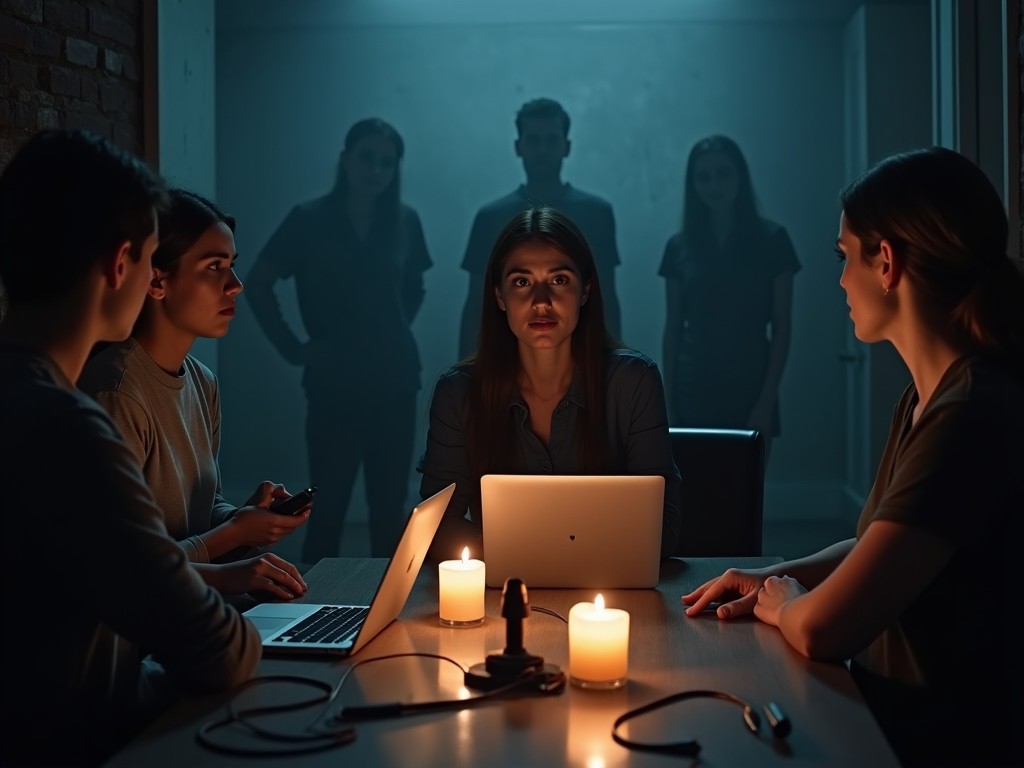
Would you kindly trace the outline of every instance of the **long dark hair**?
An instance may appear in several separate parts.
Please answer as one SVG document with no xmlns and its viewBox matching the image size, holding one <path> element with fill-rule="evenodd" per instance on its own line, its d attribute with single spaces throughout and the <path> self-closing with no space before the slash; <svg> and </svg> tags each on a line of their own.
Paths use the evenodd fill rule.
<svg viewBox="0 0 1024 768">
<path fill-rule="evenodd" d="M 607 459 L 607 429 L 605 413 L 605 375 L 607 351 L 617 345 L 606 330 L 601 289 L 591 250 L 583 234 L 569 218 L 553 208 L 543 207 L 526 210 L 513 217 L 498 237 L 489 259 L 484 283 L 479 340 L 472 367 L 472 384 L 467 402 L 468 450 L 472 468 L 476 475 L 510 471 L 513 426 L 509 416 L 509 404 L 516 395 L 520 364 L 517 340 L 495 299 L 495 288 L 500 287 L 505 263 L 515 249 L 527 243 L 543 243 L 568 256 L 577 268 L 583 286 L 589 285 L 588 301 L 580 307 L 578 323 L 572 337 L 573 361 L 583 382 L 586 407 L 578 439 L 581 474 L 598 474 L 605 470 Z"/>
<path fill-rule="evenodd" d="M 735 210 L 734 230 L 746 237 L 755 238 L 762 230 L 762 220 L 759 214 L 748 164 L 736 141 L 722 135 L 714 135 L 698 141 L 690 151 L 686 167 L 682 229 L 685 244 L 694 249 L 705 249 L 712 239 L 710 211 L 697 191 L 695 177 L 697 160 L 712 152 L 722 153 L 732 162 L 737 172 L 738 186 Z"/>
<path fill-rule="evenodd" d="M 894 255 L 933 310 L 948 316 L 952 328 L 974 348 L 1002 358 L 1020 373 L 1024 367 L 1024 272 L 1007 256 L 1008 222 L 1003 205 L 992 183 L 974 163 L 952 150 L 936 147 L 891 155 L 864 174 L 840 193 L 847 228 L 860 239 L 863 257 L 869 261 L 878 256 L 882 239 L 890 242 Z"/>
<path fill-rule="evenodd" d="M 343 206 L 348 200 L 348 181 L 343 164 L 344 156 L 353 152 L 360 142 L 367 137 L 381 137 L 391 142 L 395 150 L 397 162 L 394 174 L 390 184 L 383 190 L 374 202 L 374 222 L 382 233 L 392 237 L 399 233 L 399 225 L 401 201 L 401 161 L 404 155 L 404 141 L 396 129 L 390 124 L 380 118 L 367 118 L 352 124 L 345 137 L 344 147 L 337 164 L 335 182 L 330 194 Z"/>
</svg>

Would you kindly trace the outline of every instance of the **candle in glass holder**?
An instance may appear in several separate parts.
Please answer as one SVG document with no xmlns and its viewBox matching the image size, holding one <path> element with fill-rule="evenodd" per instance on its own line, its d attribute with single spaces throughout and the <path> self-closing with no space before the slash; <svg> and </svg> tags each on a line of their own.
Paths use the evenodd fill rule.
<svg viewBox="0 0 1024 768">
<path fill-rule="evenodd" d="M 569 672 L 570 682 L 584 688 L 610 689 L 619 687 L 625 683 L 628 670 L 629 614 L 624 610 L 605 608 L 603 597 L 598 593 L 594 603 L 578 603 L 571 608 L 569 615 Z"/>
<path fill-rule="evenodd" d="M 483 561 L 469 558 L 468 546 L 463 551 L 461 560 L 449 560 L 439 563 L 439 618 L 442 625 L 452 627 L 462 627 L 477 626 L 483 623 L 485 611 L 485 565 Z"/>
</svg>

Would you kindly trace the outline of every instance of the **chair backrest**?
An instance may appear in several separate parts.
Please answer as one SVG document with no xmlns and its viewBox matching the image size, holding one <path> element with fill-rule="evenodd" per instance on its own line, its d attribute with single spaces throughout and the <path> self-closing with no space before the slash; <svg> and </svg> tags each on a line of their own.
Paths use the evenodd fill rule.
<svg viewBox="0 0 1024 768">
<path fill-rule="evenodd" d="M 764 443 L 761 433 L 756 430 L 670 428 L 670 438 L 674 459 L 682 477 L 682 529 L 675 555 L 697 557 L 740 556 L 760 556 L 762 552 L 763 497 L 764 477 Z"/>
</svg>

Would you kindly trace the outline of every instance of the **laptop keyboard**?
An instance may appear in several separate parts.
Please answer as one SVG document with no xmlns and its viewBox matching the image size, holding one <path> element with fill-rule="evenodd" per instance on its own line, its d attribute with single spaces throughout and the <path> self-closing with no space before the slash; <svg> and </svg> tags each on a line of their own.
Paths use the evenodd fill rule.
<svg viewBox="0 0 1024 768">
<path fill-rule="evenodd" d="M 369 608 L 358 606 L 323 606 L 309 617 L 278 635 L 272 640 L 293 643 L 336 643 L 348 637 L 366 618 Z"/>
</svg>

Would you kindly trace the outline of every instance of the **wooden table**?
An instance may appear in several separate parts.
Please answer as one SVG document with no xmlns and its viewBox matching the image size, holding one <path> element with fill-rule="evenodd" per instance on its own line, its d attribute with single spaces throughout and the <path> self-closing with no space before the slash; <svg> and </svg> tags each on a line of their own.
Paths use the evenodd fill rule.
<svg viewBox="0 0 1024 768">
<path fill-rule="evenodd" d="M 683 702 L 635 720 L 624 731 L 633 739 L 648 741 L 698 740 L 702 746 L 699 762 L 704 766 L 895 766 L 899 765 L 843 665 L 808 661 L 789 647 L 778 631 L 751 618 L 722 623 L 712 616 L 689 619 L 683 615 L 678 596 L 732 565 L 761 565 L 778 561 L 770 558 L 673 560 L 663 565 L 660 586 L 654 590 L 605 590 L 607 606 L 628 609 L 631 623 L 629 680 L 624 689 L 594 692 L 569 686 L 563 694 L 492 702 L 470 709 L 356 724 L 357 738 L 352 744 L 313 755 L 259 758 L 227 756 L 206 751 L 194 738 L 200 723 L 221 711 L 228 696 L 192 699 L 179 704 L 110 761 L 109 766 L 251 765 L 454 766 L 585 766 L 589 768 L 697 764 L 693 759 L 626 750 L 610 738 L 613 720 L 625 711 L 684 689 L 715 688 L 747 699 L 758 709 L 772 699 L 784 708 L 792 723 L 792 734 L 784 741 L 772 740 L 764 722 L 760 738 L 746 730 L 739 707 L 712 699 Z M 336 683 L 347 666 L 376 656 L 413 651 L 447 655 L 469 668 L 505 646 L 505 625 L 499 614 L 500 590 L 487 590 L 487 618 L 483 626 L 471 629 L 442 628 L 437 621 L 437 568 L 426 565 L 401 616 L 351 660 L 264 658 L 259 674 L 296 674 Z M 432 659 L 404 658 L 366 664 L 352 671 L 332 710 L 347 704 L 445 699 L 469 695 L 458 667 Z M 307 573 L 307 602 L 369 602 L 387 560 L 326 558 Z M 524 623 L 525 649 L 568 671 L 567 624 L 535 610 Z M 531 606 L 551 609 L 566 617 L 573 603 L 594 600 L 594 590 L 536 590 L 528 592 Z M 273 686 L 245 694 L 248 701 L 277 702 L 309 694 L 288 686 Z M 234 726 L 222 733 L 230 743 L 248 747 L 277 748 Z M 262 720 L 273 727 L 294 728 L 309 721 L 315 710 Z"/>
</svg>

